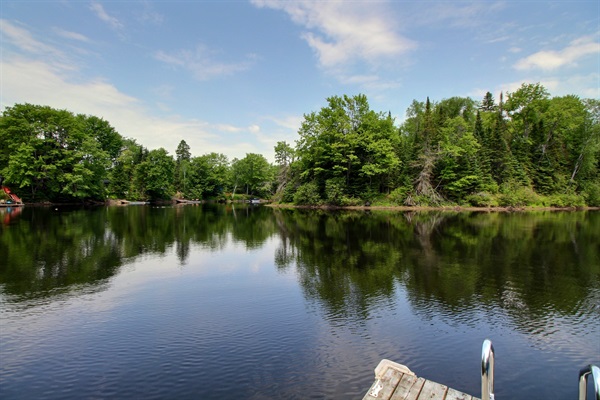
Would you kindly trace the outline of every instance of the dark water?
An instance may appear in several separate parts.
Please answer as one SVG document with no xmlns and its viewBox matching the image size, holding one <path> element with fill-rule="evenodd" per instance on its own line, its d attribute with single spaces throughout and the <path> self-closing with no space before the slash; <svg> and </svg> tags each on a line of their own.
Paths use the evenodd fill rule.
<svg viewBox="0 0 600 400">
<path fill-rule="evenodd" d="M 478 213 L 330 212 L 208 205 L 158 208 L 139 206 L 87 209 L 24 208 L 19 214 L 0 214 L 0 398 L 50 399 L 112 398 L 217 399 L 361 399 L 373 380 L 373 370 L 382 357 L 403 363 L 421 376 L 479 396 L 481 343 L 490 337 L 496 350 L 495 396 L 507 399 L 576 399 L 578 370 L 590 363 L 600 365 L 600 212 Z"/>
</svg>

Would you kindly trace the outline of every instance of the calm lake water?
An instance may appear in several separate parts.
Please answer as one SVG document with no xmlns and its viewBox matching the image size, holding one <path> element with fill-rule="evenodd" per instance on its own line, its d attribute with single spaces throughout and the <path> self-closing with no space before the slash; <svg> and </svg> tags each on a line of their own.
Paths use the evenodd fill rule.
<svg viewBox="0 0 600 400">
<path fill-rule="evenodd" d="M 383 357 L 402 363 L 421 376 L 479 396 L 481 344 L 490 337 L 496 350 L 495 396 L 506 399 L 576 399 L 578 370 L 591 363 L 600 365 L 600 212 L 470 213 L 438 212 L 331 212 L 242 206 L 190 205 L 175 207 L 136 206 L 86 209 L 29 207 L 0 215 L 0 396 L 4 399 L 158 398 L 163 399 L 361 399 L 374 379 L 373 369 Z"/>
</svg>

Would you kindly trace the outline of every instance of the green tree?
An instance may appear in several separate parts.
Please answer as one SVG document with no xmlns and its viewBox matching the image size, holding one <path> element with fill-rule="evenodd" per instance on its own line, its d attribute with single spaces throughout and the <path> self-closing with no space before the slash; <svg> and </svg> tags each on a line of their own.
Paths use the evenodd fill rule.
<svg viewBox="0 0 600 400">
<path fill-rule="evenodd" d="M 186 175 L 188 171 L 191 159 L 190 146 L 184 141 L 186 140 L 181 140 L 176 150 L 175 171 L 174 175 L 175 179 L 174 184 L 177 191 L 185 193 L 186 191 Z"/>
<path fill-rule="evenodd" d="M 144 194 L 135 186 L 134 177 L 136 167 L 147 157 L 148 151 L 142 146 L 136 143 L 135 139 L 124 139 L 122 149 L 119 155 L 115 161 L 114 165 L 109 174 L 109 193 L 111 197 L 115 198 L 133 200 L 143 200 Z"/>
<path fill-rule="evenodd" d="M 276 172 L 277 182 L 277 187 L 275 190 L 276 195 L 279 199 L 283 197 L 283 192 L 292 178 L 291 171 L 291 166 L 295 159 L 295 150 L 286 141 L 279 141 L 274 149 L 275 153 L 275 159 L 278 167 Z"/>
<path fill-rule="evenodd" d="M 104 183 L 110 163 L 110 155 L 102 149 L 103 142 L 98 140 L 101 130 L 86 129 L 91 118 L 77 118 L 70 111 L 53 109 L 49 107 L 26 104 L 18 104 L 12 107 L 7 107 L 0 119 L 0 174 L 7 178 L 5 183 L 15 185 L 24 192 L 23 196 L 31 200 L 68 201 L 90 199 L 104 199 Z"/>
<path fill-rule="evenodd" d="M 137 188 L 144 195 L 145 199 L 154 200 L 168 199 L 173 193 L 174 160 L 165 149 L 161 148 L 155 150 L 151 150 L 144 161 L 137 165 L 134 175 L 134 183 Z"/>
<path fill-rule="evenodd" d="M 495 101 L 491 92 L 487 91 L 483 99 L 479 108 L 480 110 L 485 111 L 491 112 L 496 111 L 497 108 L 495 104 Z"/>
<path fill-rule="evenodd" d="M 314 182 L 317 186 L 320 196 L 325 198 L 326 182 L 334 178 L 337 188 L 347 195 L 355 197 L 369 197 L 370 193 L 389 190 L 392 177 L 400 163 L 395 150 L 400 141 L 397 129 L 393 126 L 393 120 L 389 114 L 377 113 L 370 109 L 366 96 L 357 95 L 352 97 L 346 96 L 341 97 L 335 96 L 327 99 L 328 106 L 322 108 L 318 113 L 314 112 L 305 116 L 299 132 L 300 138 L 297 143 L 296 153 L 298 157 L 298 166 L 301 172 L 299 178 L 301 184 Z"/>
<path fill-rule="evenodd" d="M 232 163 L 233 174 L 236 178 L 235 188 L 239 185 L 244 187 L 246 195 L 269 195 L 268 190 L 269 190 L 268 185 L 272 179 L 270 166 L 266 158 L 262 155 L 254 153 L 247 153 L 243 159 L 239 160 L 235 159 Z"/>
<path fill-rule="evenodd" d="M 225 155 L 213 152 L 199 157 L 193 157 L 189 163 L 188 172 L 185 183 L 186 190 L 184 194 L 186 198 L 205 199 L 219 197 L 224 191 L 226 187 L 229 173 L 229 162 Z"/>
<path fill-rule="evenodd" d="M 442 191 L 445 192 L 447 198 L 460 201 L 468 195 L 478 190 L 481 184 L 482 178 L 477 159 L 477 153 L 480 146 L 473 134 L 469 124 L 461 117 L 457 117 L 447 120 L 441 130 L 443 140 L 440 145 L 440 160 L 438 164 L 438 168 L 439 172 L 436 174 Z"/>
<path fill-rule="evenodd" d="M 108 154 L 111 164 L 114 163 L 121 152 L 124 138 L 111 126 L 109 122 L 101 118 L 94 116 L 78 115 L 77 117 L 81 122 L 84 133 L 89 137 L 93 138 L 98 144 L 100 149 Z"/>
</svg>

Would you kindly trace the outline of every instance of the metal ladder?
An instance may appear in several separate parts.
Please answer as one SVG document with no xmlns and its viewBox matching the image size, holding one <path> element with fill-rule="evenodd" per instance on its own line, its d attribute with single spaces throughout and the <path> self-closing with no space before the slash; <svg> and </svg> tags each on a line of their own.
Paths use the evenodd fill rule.
<svg viewBox="0 0 600 400">
<path fill-rule="evenodd" d="M 482 391 L 481 400 L 494 400 L 494 363 L 495 355 L 492 343 L 489 339 L 485 339 L 483 343 L 482 350 L 481 377 L 481 385 Z M 594 365 L 590 365 L 581 370 L 579 374 L 579 400 L 587 400 L 587 379 L 590 374 L 594 385 L 595 400 L 600 400 L 600 368 Z"/>
</svg>

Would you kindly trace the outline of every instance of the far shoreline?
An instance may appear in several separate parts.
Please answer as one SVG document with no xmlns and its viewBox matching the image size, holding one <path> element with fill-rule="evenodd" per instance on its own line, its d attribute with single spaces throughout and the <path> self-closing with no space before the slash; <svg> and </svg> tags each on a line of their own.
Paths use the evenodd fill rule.
<svg viewBox="0 0 600 400">
<path fill-rule="evenodd" d="M 287 204 L 278 204 L 270 203 L 264 205 L 268 207 L 283 209 L 303 209 L 328 210 L 350 210 L 367 211 L 371 210 L 378 211 L 431 211 L 476 212 L 523 212 L 546 211 L 599 211 L 600 207 L 543 207 L 529 206 L 515 207 L 511 206 L 501 207 L 484 207 L 462 206 L 442 206 L 438 207 L 428 206 L 341 206 L 321 205 L 315 206 Z"/>
<path fill-rule="evenodd" d="M 529 206 L 508 206 L 486 207 L 464 206 L 390 206 L 378 205 L 346 206 L 320 205 L 298 205 L 287 203 L 274 203 L 264 199 L 259 205 L 276 209 L 301 209 L 329 211 L 393 211 L 406 212 L 433 211 L 456 212 L 530 212 L 543 211 L 564 212 L 587 211 L 599 211 L 600 207 L 590 206 L 553 207 Z M 135 205 L 147 202 L 137 202 L 120 199 L 102 202 L 64 203 L 40 202 L 16 204 L 10 206 L 17 207 L 29 206 L 32 207 L 67 207 L 80 206 L 84 207 L 105 206 L 126 206 L 130 204 Z M 184 205 L 188 204 L 174 201 L 161 201 L 157 202 L 149 202 L 148 205 Z M 198 201 L 189 204 L 207 203 L 211 201 Z"/>
</svg>

